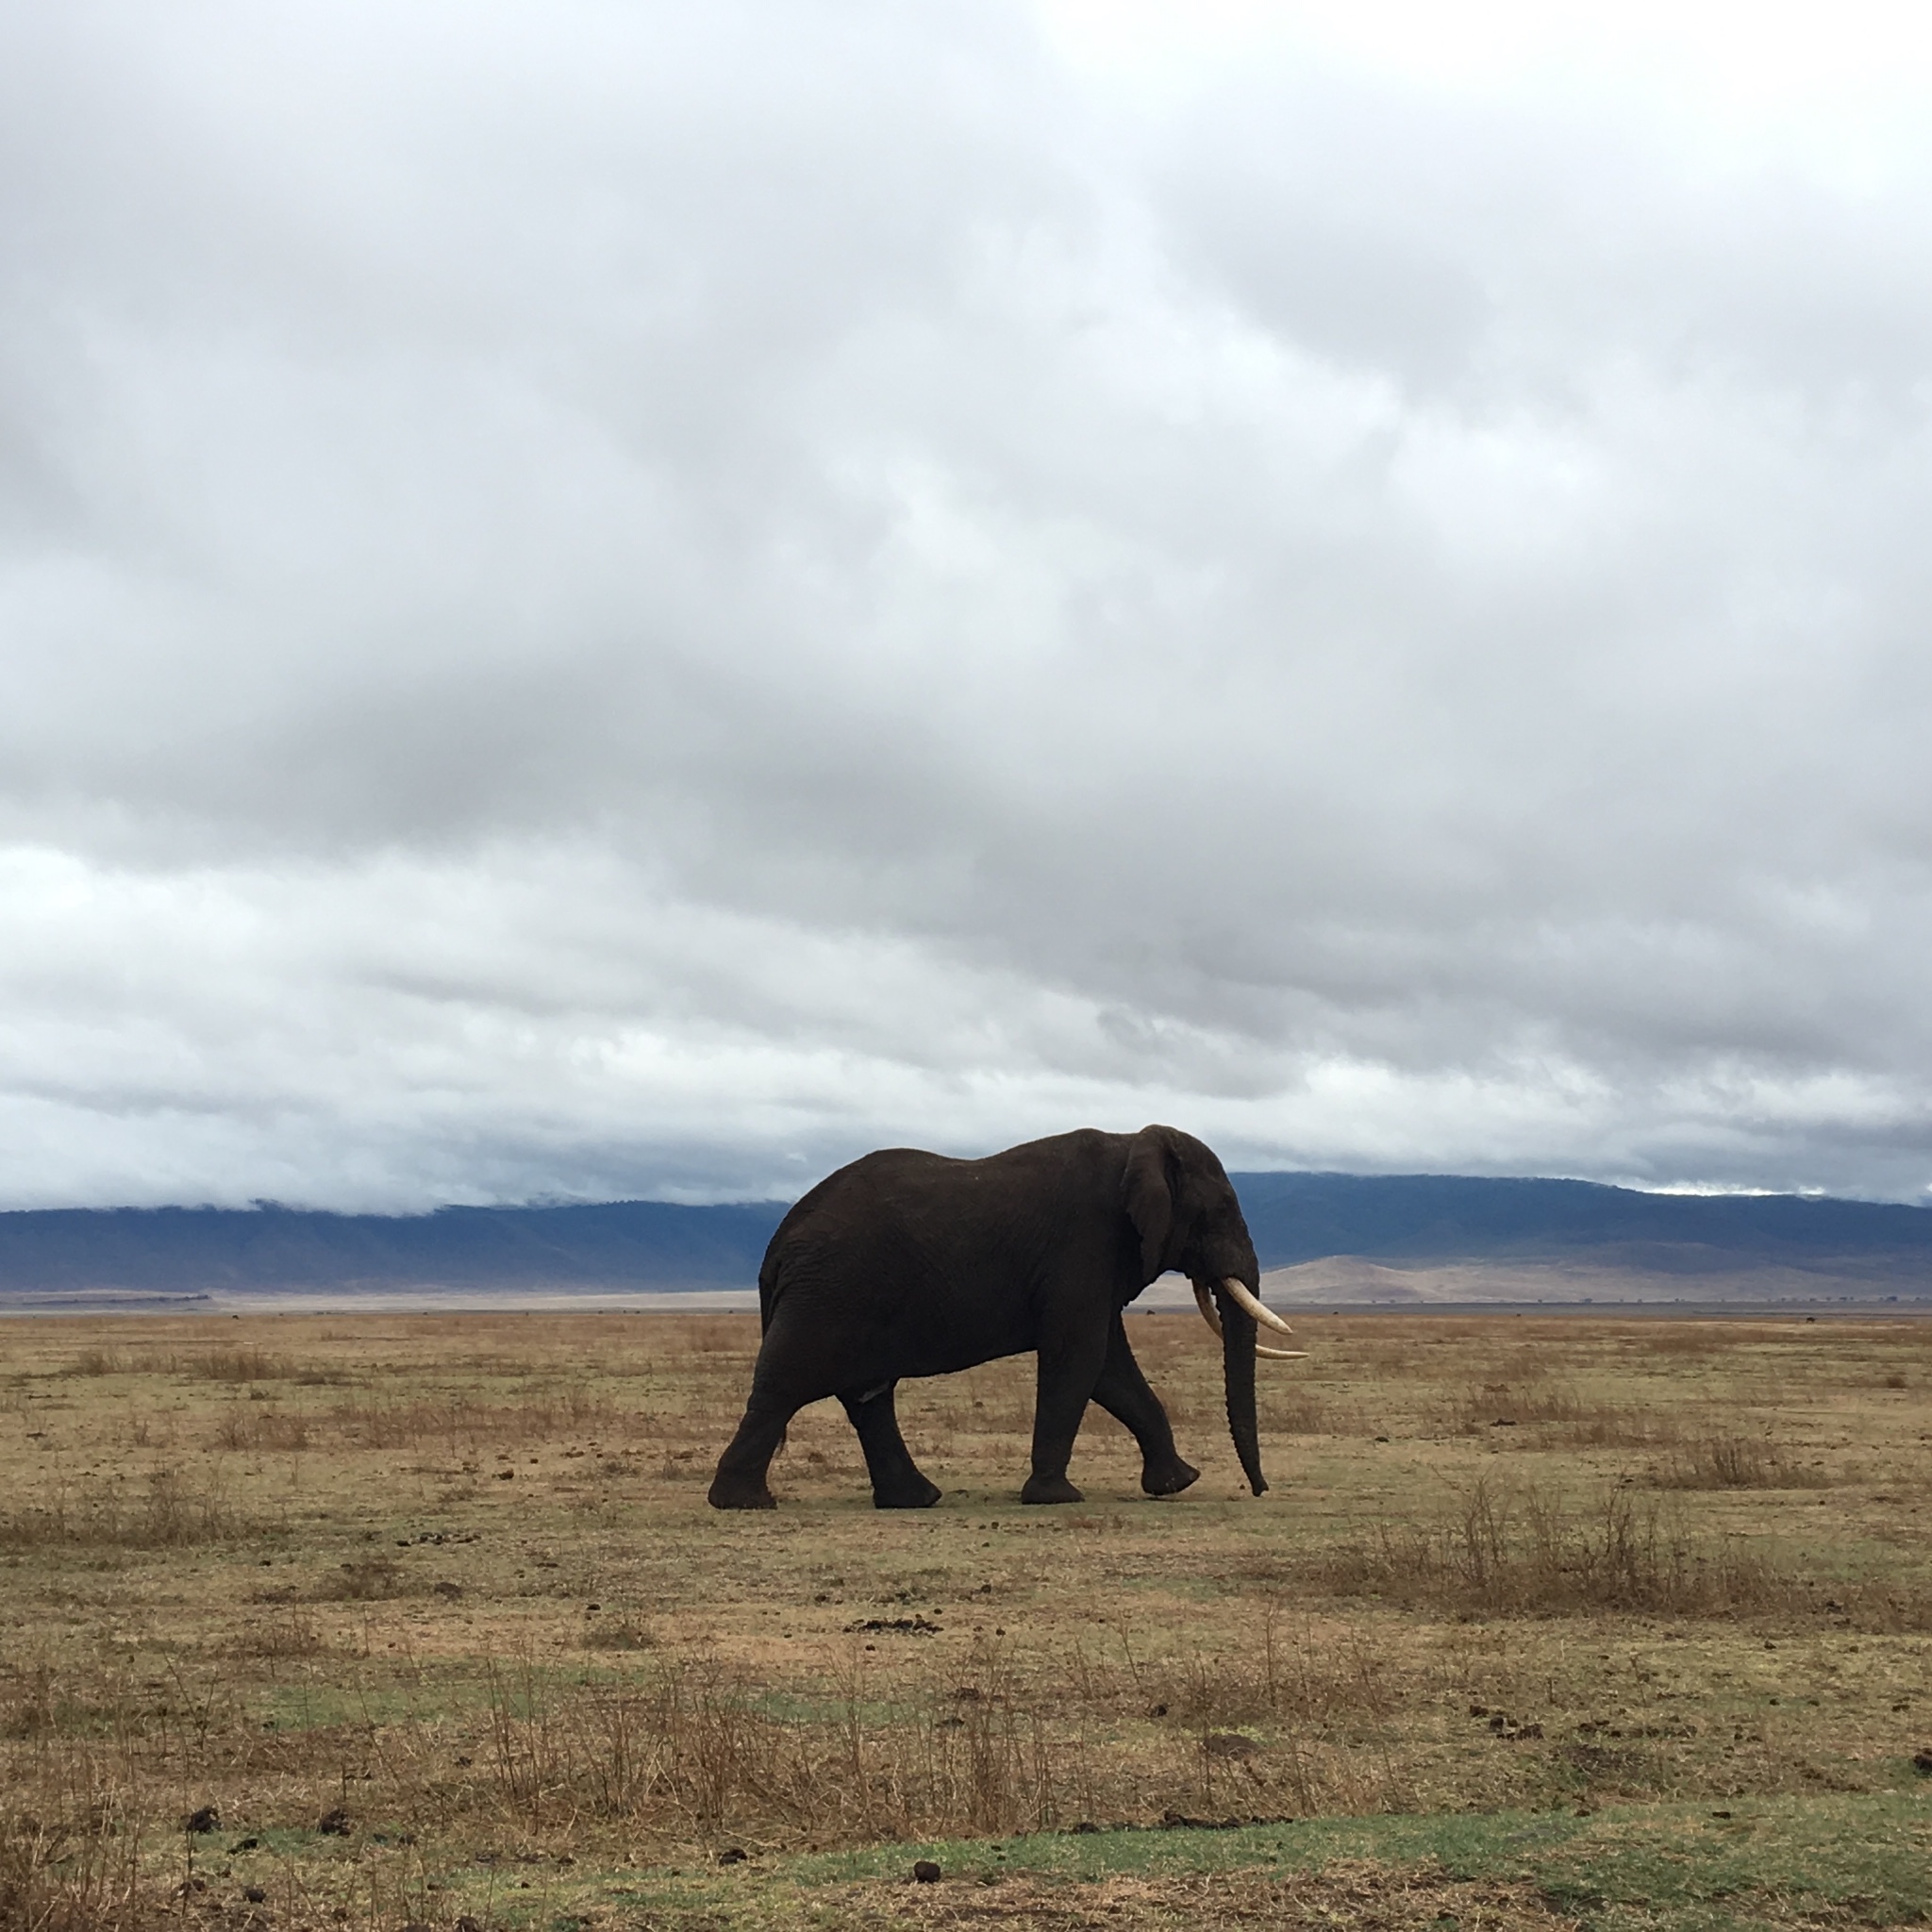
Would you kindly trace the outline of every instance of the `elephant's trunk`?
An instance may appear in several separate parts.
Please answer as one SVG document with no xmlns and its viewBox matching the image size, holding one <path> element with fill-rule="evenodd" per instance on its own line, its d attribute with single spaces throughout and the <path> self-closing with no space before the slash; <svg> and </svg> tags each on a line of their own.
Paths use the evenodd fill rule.
<svg viewBox="0 0 1932 1932">
<path fill-rule="evenodd" d="M 1218 1307 L 1223 1345 L 1226 1412 L 1235 1449 L 1253 1493 L 1258 1496 L 1268 1490 L 1259 1460 L 1256 1391 L 1256 1353 L 1258 1324 L 1218 1281 L 1213 1286 L 1213 1298 Z"/>
</svg>

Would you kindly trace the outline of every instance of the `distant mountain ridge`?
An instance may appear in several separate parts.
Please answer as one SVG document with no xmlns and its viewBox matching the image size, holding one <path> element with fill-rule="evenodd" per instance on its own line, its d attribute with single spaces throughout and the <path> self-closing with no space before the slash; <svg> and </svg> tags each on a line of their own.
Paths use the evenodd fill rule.
<svg viewBox="0 0 1932 1932">
<path fill-rule="evenodd" d="M 245 1209 L 201 1208 L 33 1210 L 0 1213 L 0 1293 L 115 1290 L 129 1292 L 296 1291 L 422 1288 L 489 1289 L 654 1290 L 755 1285 L 760 1257 L 788 1204 L 770 1203 L 690 1207 L 650 1201 L 523 1208 L 448 1208 L 408 1216 L 354 1215 L 264 1205 Z"/>
<path fill-rule="evenodd" d="M 1814 1196 L 1661 1194 L 1577 1180 L 1425 1175 L 1367 1176 L 1319 1173 L 1239 1174 L 1234 1178 L 1264 1270 L 1345 1255 L 1393 1263 L 1566 1260 L 1588 1256 L 1605 1264 L 1666 1274 L 1724 1273 L 1765 1267 L 1905 1274 L 1932 1281 L 1932 1209 Z"/>
<path fill-rule="evenodd" d="M 81 1296 L 286 1295 L 418 1291 L 636 1292 L 753 1287 L 765 1246 L 788 1206 L 780 1201 L 695 1208 L 650 1201 L 520 1208 L 448 1208 L 414 1216 L 353 1215 L 275 1207 L 0 1211 L 0 1304 Z M 1662 1195 L 1573 1180 L 1258 1172 L 1234 1176 L 1264 1271 L 1347 1256 L 1397 1269 L 1441 1264 L 1582 1263 L 1648 1275 L 1709 1278 L 1766 1270 L 1932 1292 L 1932 1212 L 1923 1208 L 1811 1197 Z"/>
</svg>

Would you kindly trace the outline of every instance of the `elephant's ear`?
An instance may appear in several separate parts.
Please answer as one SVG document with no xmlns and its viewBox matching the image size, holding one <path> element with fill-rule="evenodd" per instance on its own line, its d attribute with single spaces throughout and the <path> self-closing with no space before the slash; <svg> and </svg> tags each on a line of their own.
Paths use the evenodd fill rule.
<svg viewBox="0 0 1932 1932">
<path fill-rule="evenodd" d="M 1174 1223 L 1174 1203 L 1172 1173 L 1174 1151 L 1170 1129 L 1150 1124 L 1130 1142 L 1122 1186 L 1122 1206 L 1141 1239 L 1142 1276 L 1149 1283 L 1162 1272 Z"/>
</svg>

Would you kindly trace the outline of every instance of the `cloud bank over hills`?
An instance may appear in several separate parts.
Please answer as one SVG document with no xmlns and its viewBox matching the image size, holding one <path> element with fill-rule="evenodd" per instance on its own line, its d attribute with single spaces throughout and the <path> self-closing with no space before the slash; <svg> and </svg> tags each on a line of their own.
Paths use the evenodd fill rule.
<svg viewBox="0 0 1932 1932">
<path fill-rule="evenodd" d="M 908 1141 L 968 1154 L 1076 1124 L 1184 1124 L 1237 1165 L 1532 1172 L 1919 1197 L 1932 1177 L 1932 822 L 1931 135 L 1911 107 L 1926 49 L 1860 38 L 1856 9 L 1815 49 L 1767 25 L 1744 78 L 1669 25 L 1557 43 L 1357 32 L 1318 8 L 1235 10 L 1179 42 L 1135 9 L 853 4 L 141 7 L 77 2 L 0 20 L 0 1195 L 10 1206 L 280 1200 L 386 1211 L 456 1201 L 789 1194 L 865 1146 Z"/>
</svg>

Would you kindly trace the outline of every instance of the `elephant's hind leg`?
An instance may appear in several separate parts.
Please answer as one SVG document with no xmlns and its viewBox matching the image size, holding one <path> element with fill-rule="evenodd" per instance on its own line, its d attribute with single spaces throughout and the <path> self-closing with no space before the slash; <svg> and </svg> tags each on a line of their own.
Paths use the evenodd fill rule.
<svg viewBox="0 0 1932 1932">
<path fill-rule="evenodd" d="M 769 1464 L 784 1440 L 791 1419 L 808 1403 L 833 1392 L 819 1374 L 796 1311 L 782 1303 L 773 1314 L 762 1338 L 745 1410 L 733 1440 L 721 1457 L 708 1500 L 720 1509 L 769 1509 L 777 1507 L 768 1485 Z"/>
<path fill-rule="evenodd" d="M 722 1509 L 773 1509 L 777 1506 L 768 1485 L 768 1470 L 795 1408 L 762 1407 L 755 1402 L 746 1411 L 733 1440 L 721 1457 L 708 1498 L 712 1507 Z"/>
<path fill-rule="evenodd" d="M 854 1394 L 841 1394 L 840 1400 L 859 1439 L 873 1486 L 874 1504 L 880 1509 L 927 1507 L 938 1502 L 942 1492 L 917 1468 L 905 1442 L 896 1419 L 893 1382 Z"/>
</svg>

